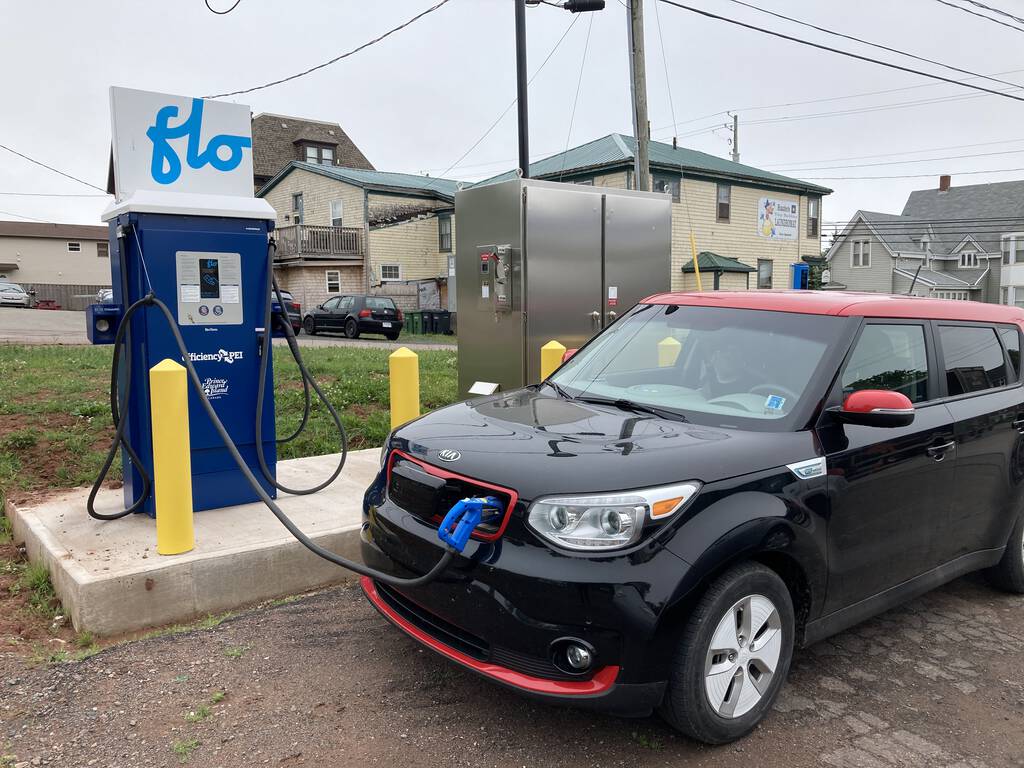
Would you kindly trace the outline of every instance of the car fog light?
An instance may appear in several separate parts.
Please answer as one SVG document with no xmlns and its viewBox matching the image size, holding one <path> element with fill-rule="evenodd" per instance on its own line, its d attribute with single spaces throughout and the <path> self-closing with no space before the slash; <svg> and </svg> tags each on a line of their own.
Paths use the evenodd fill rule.
<svg viewBox="0 0 1024 768">
<path fill-rule="evenodd" d="M 584 670 L 588 668 L 592 661 L 592 656 L 589 650 L 581 645 L 572 643 L 567 646 L 566 657 L 568 663 L 573 670 Z"/>
<path fill-rule="evenodd" d="M 110 325 L 109 320 L 102 318 L 96 320 L 95 325 L 95 330 L 101 333 L 106 333 L 110 329 Z"/>
</svg>

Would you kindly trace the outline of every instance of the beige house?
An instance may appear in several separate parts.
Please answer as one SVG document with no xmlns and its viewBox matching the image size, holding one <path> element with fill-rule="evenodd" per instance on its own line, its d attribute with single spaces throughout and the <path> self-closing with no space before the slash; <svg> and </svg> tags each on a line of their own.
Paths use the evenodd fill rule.
<svg viewBox="0 0 1024 768">
<path fill-rule="evenodd" d="M 319 305 L 330 295 L 341 293 L 372 293 L 392 296 L 401 309 L 447 308 L 447 276 L 453 271 L 454 243 L 454 196 L 458 182 L 444 179 L 292 161 L 256 193 L 270 203 L 276 211 L 276 268 L 280 283 L 303 307 Z"/>
<path fill-rule="evenodd" d="M 653 189 L 672 195 L 672 290 L 696 290 L 697 283 L 692 264 L 694 251 L 725 259 L 712 262 L 720 268 L 702 281 L 704 290 L 736 290 L 787 287 L 790 283 L 790 264 L 820 260 L 821 200 L 833 190 L 700 152 L 653 141 L 648 148 Z M 612 134 L 531 164 L 530 175 L 535 179 L 632 189 L 635 140 L 626 135 Z M 514 178 L 511 172 L 478 183 L 484 184 Z M 732 266 L 724 268 L 730 262 L 755 269 L 756 275 Z M 697 262 L 703 265 L 707 256 Z"/>
<path fill-rule="evenodd" d="M 111 286 L 111 277 L 107 226 L 98 226 L 9 221 L 0 221 L 0 279 L 21 284 L 27 291 L 36 291 L 35 300 L 54 300 L 65 309 L 83 309 L 93 301 L 96 290 Z"/>
</svg>

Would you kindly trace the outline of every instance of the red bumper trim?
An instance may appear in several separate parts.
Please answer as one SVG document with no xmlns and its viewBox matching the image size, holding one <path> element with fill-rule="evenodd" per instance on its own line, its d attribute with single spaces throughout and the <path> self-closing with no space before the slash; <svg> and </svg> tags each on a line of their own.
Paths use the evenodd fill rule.
<svg viewBox="0 0 1024 768">
<path fill-rule="evenodd" d="M 441 642 L 406 620 L 383 601 L 371 579 L 364 576 L 361 580 L 361 586 L 368 599 L 385 617 L 410 636 L 442 655 L 485 676 L 510 686 L 534 693 L 567 696 L 583 696 L 600 694 L 609 690 L 614 684 L 619 672 L 619 666 L 606 666 L 599 669 L 590 680 L 582 681 L 563 681 L 534 677 L 492 663 L 479 661 Z"/>
</svg>

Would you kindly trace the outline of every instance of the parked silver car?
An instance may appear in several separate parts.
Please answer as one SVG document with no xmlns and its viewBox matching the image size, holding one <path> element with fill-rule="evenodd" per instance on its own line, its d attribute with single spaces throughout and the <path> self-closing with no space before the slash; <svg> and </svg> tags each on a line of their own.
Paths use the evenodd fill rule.
<svg viewBox="0 0 1024 768">
<path fill-rule="evenodd" d="M 31 306 L 31 296 L 19 285 L 14 283 L 4 282 L 0 282 L 0 306 L 8 306 L 28 308 Z"/>
</svg>

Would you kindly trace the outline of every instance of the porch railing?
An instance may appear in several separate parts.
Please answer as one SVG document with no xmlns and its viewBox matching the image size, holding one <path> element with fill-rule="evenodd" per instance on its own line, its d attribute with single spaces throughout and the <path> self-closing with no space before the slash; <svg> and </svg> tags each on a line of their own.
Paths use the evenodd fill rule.
<svg viewBox="0 0 1024 768">
<path fill-rule="evenodd" d="M 359 228 L 327 226 L 294 225 L 277 228 L 277 258 L 300 256 L 353 257 L 364 255 L 362 242 L 363 230 Z"/>
</svg>

